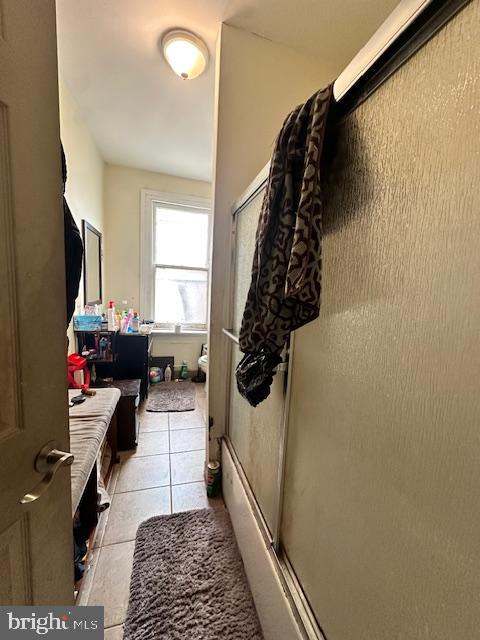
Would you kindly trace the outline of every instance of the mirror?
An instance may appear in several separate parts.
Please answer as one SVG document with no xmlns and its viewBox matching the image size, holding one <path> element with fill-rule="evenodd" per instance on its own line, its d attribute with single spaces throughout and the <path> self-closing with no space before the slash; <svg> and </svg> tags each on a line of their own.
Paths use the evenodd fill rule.
<svg viewBox="0 0 480 640">
<path fill-rule="evenodd" d="M 82 222 L 82 230 L 84 247 L 83 268 L 84 296 L 84 304 L 101 304 L 102 300 L 102 269 L 101 265 L 102 257 L 102 234 L 89 223 L 85 219 Z"/>
</svg>

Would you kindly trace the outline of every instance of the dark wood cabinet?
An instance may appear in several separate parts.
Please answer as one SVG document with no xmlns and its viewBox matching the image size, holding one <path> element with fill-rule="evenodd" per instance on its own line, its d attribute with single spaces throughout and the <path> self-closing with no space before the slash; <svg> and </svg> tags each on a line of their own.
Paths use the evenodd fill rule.
<svg viewBox="0 0 480 640">
<path fill-rule="evenodd" d="M 143 401 L 148 394 L 149 380 L 149 365 L 153 340 L 152 335 L 134 334 L 125 334 L 117 333 L 115 340 L 115 352 L 114 377 L 116 380 L 135 379 L 140 379 L 140 397 Z"/>
<path fill-rule="evenodd" d="M 147 335 L 138 333 L 126 334 L 117 332 L 99 331 L 76 331 L 78 353 L 82 352 L 83 347 L 90 349 L 98 349 L 99 340 L 105 336 L 108 340 L 108 350 L 105 358 L 99 359 L 96 355 L 88 360 L 90 366 L 95 365 L 97 378 L 106 378 L 111 377 L 117 380 L 125 380 L 140 379 L 140 398 L 142 402 L 148 394 L 149 380 L 149 371 L 153 337 L 151 333 Z"/>
<path fill-rule="evenodd" d="M 138 409 L 140 398 L 140 389 L 141 383 L 140 379 L 127 379 L 123 380 L 116 380 L 112 382 L 97 382 L 94 387 L 105 388 L 116 388 L 120 390 L 121 396 L 116 409 L 117 423 L 117 446 L 119 451 L 131 450 L 137 446 L 139 425 L 137 408 Z"/>
</svg>

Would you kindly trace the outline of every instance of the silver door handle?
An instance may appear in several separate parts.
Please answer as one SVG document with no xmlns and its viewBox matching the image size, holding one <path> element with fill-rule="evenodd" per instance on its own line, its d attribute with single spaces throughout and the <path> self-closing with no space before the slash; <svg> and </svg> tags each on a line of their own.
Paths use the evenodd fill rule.
<svg viewBox="0 0 480 640">
<path fill-rule="evenodd" d="M 52 482 L 56 473 L 61 467 L 73 465 L 74 457 L 71 453 L 62 451 L 54 448 L 55 442 L 49 442 L 40 451 L 35 460 L 35 468 L 37 472 L 45 474 L 40 481 L 30 492 L 26 493 L 20 501 L 21 504 L 27 504 L 36 500 L 42 495 Z"/>
</svg>

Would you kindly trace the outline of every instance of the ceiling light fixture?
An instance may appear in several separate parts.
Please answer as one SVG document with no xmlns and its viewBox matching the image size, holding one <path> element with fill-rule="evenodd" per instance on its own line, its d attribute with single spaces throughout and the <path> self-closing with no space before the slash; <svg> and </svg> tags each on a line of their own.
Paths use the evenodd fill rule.
<svg viewBox="0 0 480 640">
<path fill-rule="evenodd" d="M 176 29 L 167 32 L 162 39 L 162 44 L 163 54 L 166 60 L 174 72 L 184 79 L 192 79 L 197 77 L 205 70 L 209 57 L 208 49 L 205 43 L 198 37 L 192 33 L 184 30 Z"/>
</svg>

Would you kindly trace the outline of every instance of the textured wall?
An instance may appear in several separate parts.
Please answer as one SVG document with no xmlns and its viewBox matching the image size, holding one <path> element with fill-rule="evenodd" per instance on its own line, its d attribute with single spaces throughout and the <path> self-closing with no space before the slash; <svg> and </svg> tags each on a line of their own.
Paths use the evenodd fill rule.
<svg viewBox="0 0 480 640">
<path fill-rule="evenodd" d="M 335 173 L 335 186 L 329 191 L 325 226 L 323 302 L 320 319 L 296 333 L 283 532 L 283 544 L 328 640 L 472 640 L 480 635 L 480 352 L 479 329 L 480 305 L 480 125 L 480 2 L 474 0 L 349 118 L 342 132 L 343 158 Z"/>
</svg>

